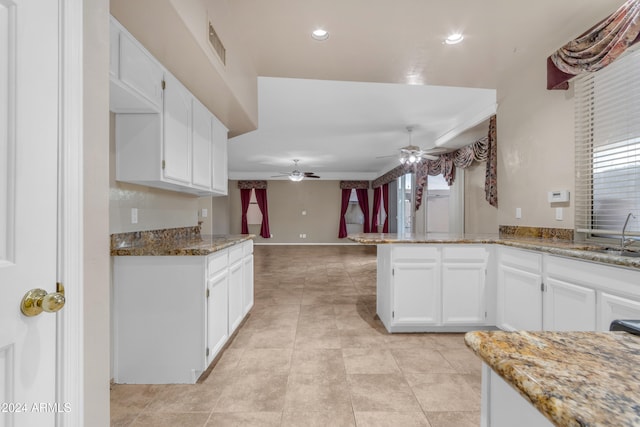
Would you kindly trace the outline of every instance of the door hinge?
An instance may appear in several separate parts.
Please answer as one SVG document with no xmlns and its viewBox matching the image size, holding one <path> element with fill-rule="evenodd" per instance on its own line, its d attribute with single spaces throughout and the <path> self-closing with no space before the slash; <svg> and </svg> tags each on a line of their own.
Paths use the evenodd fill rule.
<svg viewBox="0 0 640 427">
<path fill-rule="evenodd" d="M 165 169 L 166 165 L 166 164 L 165 160 L 162 160 L 162 164 L 161 166 L 163 170 Z"/>
<path fill-rule="evenodd" d="M 395 270 L 396 269 L 392 268 L 392 276 L 396 275 L 395 274 Z"/>
<path fill-rule="evenodd" d="M 392 311 L 392 318 L 395 318 L 395 311 Z"/>
<path fill-rule="evenodd" d="M 166 81 L 163 79 L 161 82 L 161 87 L 163 91 L 166 87 Z"/>
<path fill-rule="evenodd" d="M 485 320 L 488 316 L 488 314 L 486 310 L 484 313 Z"/>
<path fill-rule="evenodd" d="M 545 292 L 546 289 L 545 286 L 544 282 L 541 282 L 541 287 L 540 285 L 541 291 L 541 292 Z"/>
<path fill-rule="evenodd" d="M 210 350 L 207 346 L 206 351 L 206 356 L 208 357 L 210 353 Z"/>
<path fill-rule="evenodd" d="M 208 289 L 206 289 L 206 298 L 209 298 L 210 294 L 210 290 Z"/>
</svg>

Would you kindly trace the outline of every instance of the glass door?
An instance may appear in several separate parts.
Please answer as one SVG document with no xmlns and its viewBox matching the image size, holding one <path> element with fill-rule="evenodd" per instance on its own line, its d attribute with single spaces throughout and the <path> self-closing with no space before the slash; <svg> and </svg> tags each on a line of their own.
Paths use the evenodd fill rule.
<svg viewBox="0 0 640 427">
<path fill-rule="evenodd" d="M 415 232 L 415 189 L 414 174 L 406 174 L 397 179 L 397 234 L 409 234 Z"/>
</svg>

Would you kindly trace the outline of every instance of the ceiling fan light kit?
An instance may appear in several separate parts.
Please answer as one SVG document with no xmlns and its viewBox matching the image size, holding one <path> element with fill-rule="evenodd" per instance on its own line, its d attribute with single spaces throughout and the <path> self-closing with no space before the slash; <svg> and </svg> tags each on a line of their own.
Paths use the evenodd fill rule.
<svg viewBox="0 0 640 427">
<path fill-rule="evenodd" d="M 293 182 L 297 182 L 301 181 L 305 178 L 314 178 L 316 179 L 321 178 L 313 172 L 302 172 L 298 170 L 298 164 L 299 160 L 294 158 L 294 170 L 289 173 L 282 173 L 279 175 L 272 176 L 273 178 L 278 177 L 286 177 Z"/>
</svg>

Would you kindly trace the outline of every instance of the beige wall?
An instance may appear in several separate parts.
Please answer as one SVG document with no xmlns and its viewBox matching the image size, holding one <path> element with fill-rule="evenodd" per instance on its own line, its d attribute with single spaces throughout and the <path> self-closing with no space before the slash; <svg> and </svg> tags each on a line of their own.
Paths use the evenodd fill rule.
<svg viewBox="0 0 640 427">
<path fill-rule="evenodd" d="M 297 183 L 281 180 L 268 181 L 268 200 L 270 230 L 274 237 L 270 239 L 256 238 L 256 243 L 352 243 L 350 240 L 337 238 L 341 203 L 341 190 L 339 186 L 339 181 L 320 180 L 316 181 L 306 180 Z M 229 181 L 230 233 L 241 233 L 241 211 L 240 192 L 237 186 L 237 181 Z M 261 225 L 249 225 L 250 233 L 259 235 Z M 369 194 L 370 205 L 374 194 L 370 189 Z M 302 233 L 306 234 L 308 238 L 302 239 L 298 236 Z M 302 216 L 302 210 L 306 210 L 307 214 Z"/>
<path fill-rule="evenodd" d="M 573 201 L 564 210 L 564 221 L 555 221 L 555 209 L 547 202 L 547 192 L 554 190 L 570 190 L 573 197 L 574 189 L 574 105 L 572 91 L 546 91 L 546 57 L 533 57 L 528 65 L 508 80 L 502 80 L 497 92 L 499 105 L 497 117 L 498 163 L 498 224 L 503 225 L 516 225 L 563 228 L 574 228 L 574 210 Z M 515 211 L 519 206 L 522 210 L 522 219 L 515 219 Z"/>
<path fill-rule="evenodd" d="M 486 163 L 475 163 L 470 167 L 466 169 L 464 174 L 465 202 L 465 210 L 464 214 L 465 224 L 465 232 L 475 234 L 498 233 L 498 209 L 490 205 L 485 199 L 485 192 L 484 188 L 485 180 Z"/>
<path fill-rule="evenodd" d="M 83 10 L 84 17 L 83 60 L 83 141 L 84 184 L 83 199 L 84 221 L 82 225 L 83 229 L 83 324 L 82 333 L 84 350 L 83 359 L 84 425 L 109 427 L 110 374 L 109 369 L 110 347 L 110 285 L 108 196 L 109 186 L 108 142 L 109 126 L 108 114 L 109 102 L 108 77 L 109 55 L 108 0 L 85 0 Z"/>
<path fill-rule="evenodd" d="M 201 207 L 206 207 L 208 198 L 201 203 L 197 197 L 181 193 L 115 181 L 115 114 L 110 113 L 109 144 L 109 156 L 110 162 L 109 166 L 110 186 L 109 209 L 109 234 L 116 233 L 193 226 L 197 224 L 199 219 L 198 214 Z M 131 224 L 131 208 L 138 208 L 138 224 Z M 210 230 L 210 217 L 208 219 L 206 228 Z"/>
</svg>

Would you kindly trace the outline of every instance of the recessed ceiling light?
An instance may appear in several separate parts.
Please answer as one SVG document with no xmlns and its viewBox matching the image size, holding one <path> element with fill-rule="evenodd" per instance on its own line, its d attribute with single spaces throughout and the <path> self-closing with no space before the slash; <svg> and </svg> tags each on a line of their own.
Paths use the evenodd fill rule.
<svg viewBox="0 0 640 427">
<path fill-rule="evenodd" d="M 329 36 L 329 32 L 323 29 L 317 29 L 312 32 L 311 37 L 316 40 L 321 41 L 327 40 Z"/>
<path fill-rule="evenodd" d="M 462 34 L 460 33 L 454 33 L 450 35 L 445 39 L 445 43 L 451 45 L 460 43 L 464 38 Z"/>
</svg>

